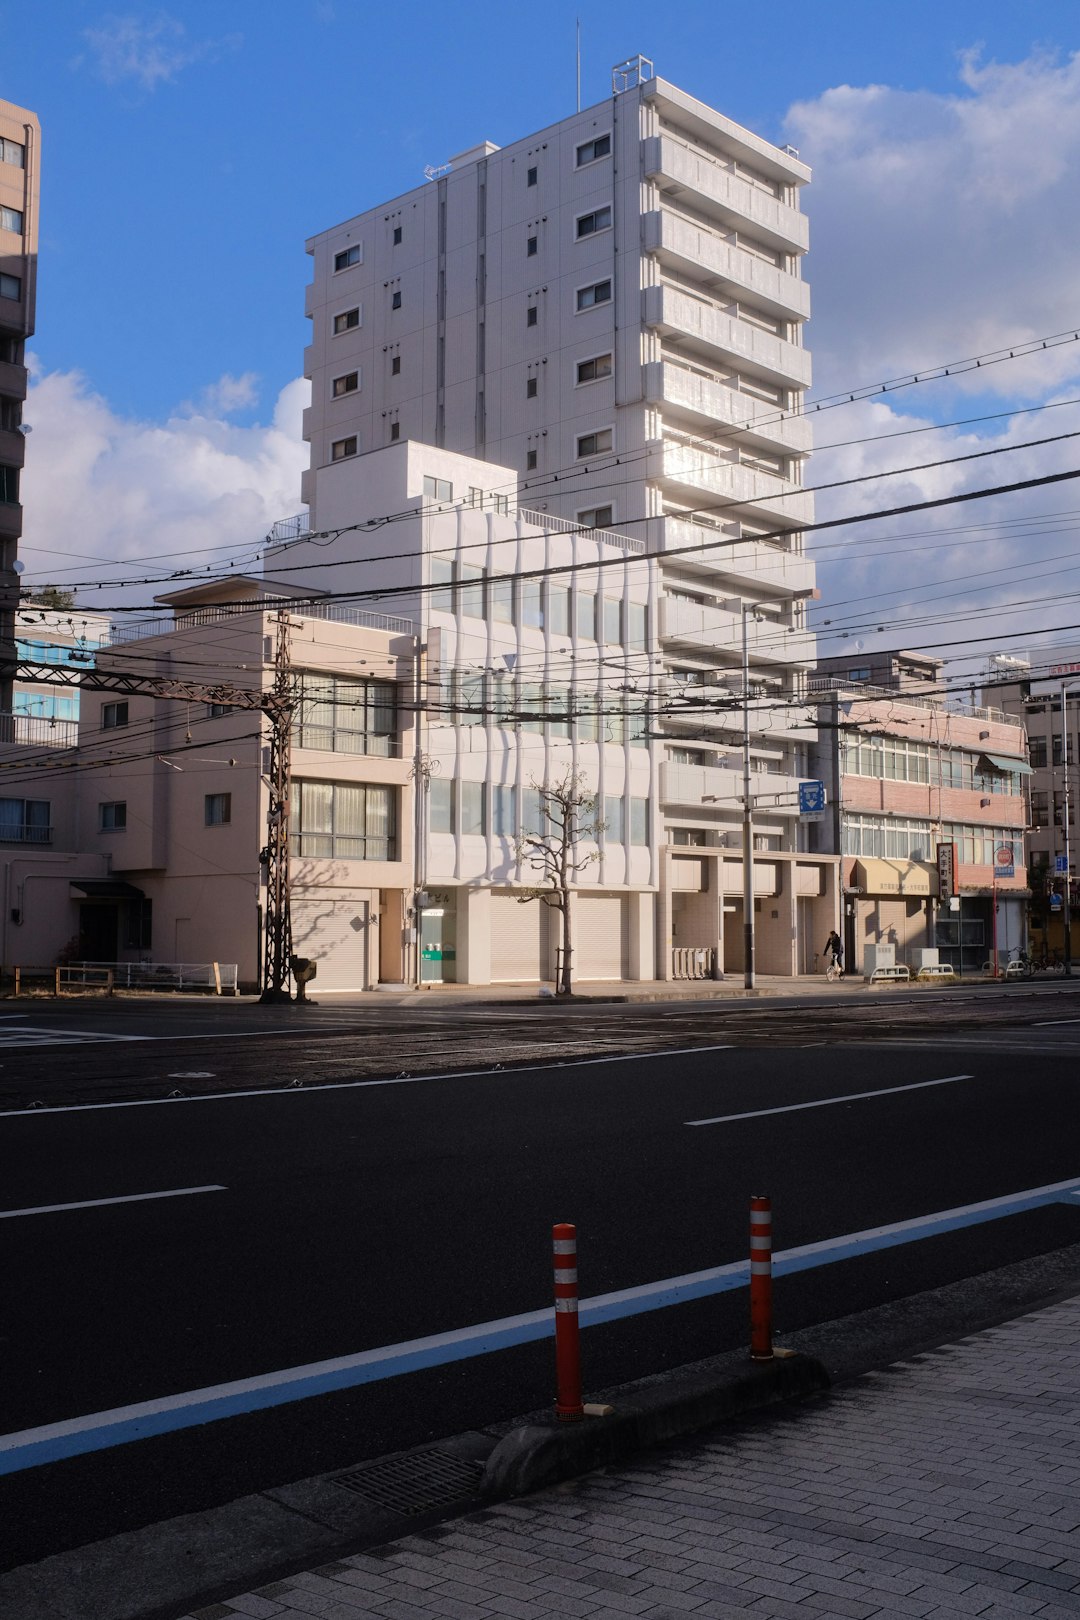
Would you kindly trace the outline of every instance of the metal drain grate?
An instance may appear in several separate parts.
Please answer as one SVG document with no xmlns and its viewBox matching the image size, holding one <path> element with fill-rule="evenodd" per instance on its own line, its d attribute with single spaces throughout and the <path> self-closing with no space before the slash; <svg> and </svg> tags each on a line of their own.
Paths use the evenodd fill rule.
<svg viewBox="0 0 1080 1620">
<path fill-rule="evenodd" d="M 473 1494 L 483 1472 L 483 1464 L 434 1449 L 379 1460 L 356 1467 L 334 1478 L 333 1483 L 372 1503 L 405 1516 L 414 1516 L 454 1502 Z"/>
</svg>

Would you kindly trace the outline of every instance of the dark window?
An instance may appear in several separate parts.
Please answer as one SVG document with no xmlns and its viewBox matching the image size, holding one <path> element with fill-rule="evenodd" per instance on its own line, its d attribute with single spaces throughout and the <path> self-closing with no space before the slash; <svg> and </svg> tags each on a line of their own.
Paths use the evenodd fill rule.
<svg viewBox="0 0 1080 1620">
<path fill-rule="evenodd" d="M 0 396 L 0 430 L 11 431 L 17 431 L 21 424 L 22 418 L 21 400 L 5 396 Z"/>
<path fill-rule="evenodd" d="M 0 503 L 17 504 L 19 500 L 19 469 L 11 466 L 0 464 Z"/>
<path fill-rule="evenodd" d="M 204 798 L 204 817 L 206 826 L 216 826 L 229 824 L 231 820 L 231 792 L 206 794 Z"/>
<path fill-rule="evenodd" d="M 609 228 L 612 222 L 612 212 L 609 204 L 577 218 L 576 233 L 578 239 L 583 238 Z"/>
<path fill-rule="evenodd" d="M 114 801 L 99 803 L 99 830 L 120 830 L 126 827 L 126 801 Z"/>
<path fill-rule="evenodd" d="M 527 309 L 526 323 L 528 327 L 536 326 L 538 319 L 538 310 L 537 306 L 528 306 Z"/>
<path fill-rule="evenodd" d="M 357 455 L 358 445 L 356 436 L 349 437 L 333 442 L 331 446 L 331 461 L 336 461 Z"/>
<path fill-rule="evenodd" d="M 388 861 L 397 859 L 397 809 L 398 791 L 395 787 L 294 780 L 290 813 L 290 849 L 295 856 Z"/>
<path fill-rule="evenodd" d="M 340 312 L 334 316 L 333 329 L 335 335 L 359 327 L 360 323 L 360 314 L 359 307 Z"/>
<path fill-rule="evenodd" d="M 361 262 L 361 248 L 359 244 L 355 244 L 346 249 L 335 253 L 334 260 L 334 272 L 340 272 Z"/>
<path fill-rule="evenodd" d="M 36 801 L 14 798 L 0 798 L 0 842 L 16 842 L 42 844 L 50 843 L 52 838 L 50 801 Z"/>
<path fill-rule="evenodd" d="M 103 704 L 101 712 L 101 729 L 110 729 L 127 726 L 129 722 L 129 704 L 127 700 L 110 702 Z"/>
<path fill-rule="evenodd" d="M 538 171 L 536 166 L 527 168 L 527 186 L 530 187 L 537 185 L 537 177 Z"/>
<path fill-rule="evenodd" d="M 594 432 L 578 436 L 576 443 L 576 453 L 579 458 L 609 452 L 612 448 L 613 437 L 611 429 L 603 429 Z"/>
<path fill-rule="evenodd" d="M 396 310 L 402 308 L 402 293 L 399 288 L 392 293 L 391 305 L 392 309 Z"/>
<path fill-rule="evenodd" d="M 527 256 L 535 256 L 538 251 L 538 237 L 534 235 L 527 238 Z"/>
<path fill-rule="evenodd" d="M 536 398 L 538 393 L 538 378 L 534 375 L 528 377 L 526 381 L 526 398 Z"/>
<path fill-rule="evenodd" d="M 22 295 L 22 283 L 20 277 L 0 272 L 0 298 L 6 298 L 14 300 L 20 300 Z"/>
<path fill-rule="evenodd" d="M 394 355 L 391 360 L 391 375 L 399 375 L 401 371 L 401 359 L 400 355 Z"/>
<path fill-rule="evenodd" d="M 608 279 L 599 283 L 586 287 L 578 289 L 576 301 L 577 309 L 581 311 L 611 301 L 612 291 L 612 282 Z"/>
<path fill-rule="evenodd" d="M 611 150 L 611 139 L 610 134 L 605 134 L 578 145 L 576 152 L 576 166 L 580 167 L 609 155 Z"/>
<path fill-rule="evenodd" d="M 228 705 L 221 703 L 211 702 L 206 705 L 206 718 L 211 719 L 223 718 L 229 714 L 230 710 Z"/>
<path fill-rule="evenodd" d="M 397 441 L 400 436 L 400 423 L 396 421 L 390 424 L 390 441 Z"/>
<path fill-rule="evenodd" d="M 1031 737 L 1028 744 L 1029 752 L 1029 761 L 1033 769 L 1045 768 L 1047 764 L 1047 741 L 1045 737 Z"/>
<path fill-rule="evenodd" d="M 152 900 L 144 897 L 126 902 L 125 910 L 125 948 L 150 951 L 152 943 Z"/>
<path fill-rule="evenodd" d="M 526 453 L 526 471 L 536 470 L 537 466 L 538 452 L 534 449 L 529 449 Z"/>
<path fill-rule="evenodd" d="M 597 528 L 609 528 L 613 522 L 613 507 L 609 504 L 583 510 L 577 514 L 578 520 L 584 527 Z"/>
<path fill-rule="evenodd" d="M 610 377 L 612 373 L 612 354 L 608 353 L 577 362 L 576 375 L 577 384 L 581 384 Z"/>
<path fill-rule="evenodd" d="M 400 225 L 393 228 L 392 245 L 400 245 L 402 241 L 402 228 Z"/>
<path fill-rule="evenodd" d="M 334 399 L 358 390 L 359 386 L 359 375 L 356 370 L 333 379 L 332 392 Z"/>
</svg>

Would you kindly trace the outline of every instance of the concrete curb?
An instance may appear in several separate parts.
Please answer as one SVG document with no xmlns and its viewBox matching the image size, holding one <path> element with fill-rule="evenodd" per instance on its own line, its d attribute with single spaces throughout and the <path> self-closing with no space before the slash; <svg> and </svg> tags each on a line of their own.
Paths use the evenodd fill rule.
<svg viewBox="0 0 1080 1620">
<path fill-rule="evenodd" d="M 825 1366 L 814 1357 L 793 1352 L 770 1362 L 750 1363 L 742 1351 L 711 1370 L 660 1383 L 651 1381 L 610 1392 L 615 1411 L 610 1416 L 569 1423 L 552 1418 L 516 1427 L 503 1437 L 486 1462 L 479 1493 L 488 1501 L 523 1495 L 557 1482 L 623 1460 L 635 1452 L 694 1433 L 724 1420 L 742 1416 L 769 1406 L 823 1392 L 831 1386 Z"/>
</svg>

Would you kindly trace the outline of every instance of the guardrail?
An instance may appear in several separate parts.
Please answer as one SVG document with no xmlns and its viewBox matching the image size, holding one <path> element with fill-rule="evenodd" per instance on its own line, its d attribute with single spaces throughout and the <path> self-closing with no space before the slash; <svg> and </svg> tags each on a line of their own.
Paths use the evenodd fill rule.
<svg viewBox="0 0 1080 1620">
<path fill-rule="evenodd" d="M 673 979 L 692 980 L 705 980 L 715 977 L 716 947 L 674 947 L 672 951 L 672 975 Z"/>
<path fill-rule="evenodd" d="M 115 988 L 134 990 L 209 990 L 219 995 L 227 992 L 238 996 L 238 964 L 130 962 L 110 963 L 81 961 L 68 964 L 63 971 L 71 976 L 67 982 L 76 984 L 80 973 L 90 976 L 86 982 L 93 982 L 93 976 L 106 972 L 111 973 Z"/>
</svg>

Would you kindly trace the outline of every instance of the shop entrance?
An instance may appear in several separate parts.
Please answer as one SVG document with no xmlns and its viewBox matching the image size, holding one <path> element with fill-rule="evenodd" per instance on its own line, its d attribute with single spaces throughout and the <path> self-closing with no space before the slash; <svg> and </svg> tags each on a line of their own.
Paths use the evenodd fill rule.
<svg viewBox="0 0 1080 1620">
<path fill-rule="evenodd" d="M 423 909 L 420 916 L 421 983 L 456 982 L 456 915 L 451 907 L 432 907 Z"/>
</svg>

